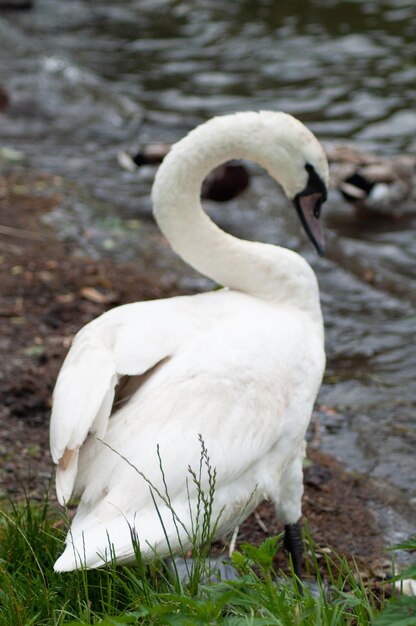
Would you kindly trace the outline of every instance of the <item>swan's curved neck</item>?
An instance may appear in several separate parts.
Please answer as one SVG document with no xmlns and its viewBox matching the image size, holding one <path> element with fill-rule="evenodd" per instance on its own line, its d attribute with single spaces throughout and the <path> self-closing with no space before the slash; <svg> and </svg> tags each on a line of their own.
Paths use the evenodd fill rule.
<svg viewBox="0 0 416 626">
<path fill-rule="evenodd" d="M 287 166 L 287 154 L 283 145 L 273 141 L 273 171 L 270 170 L 270 162 L 265 145 L 270 144 L 270 128 L 264 124 L 261 115 L 256 113 L 243 113 L 230 116 L 216 118 L 194 130 L 174 146 L 159 168 L 152 191 L 155 219 L 174 250 L 190 265 L 219 284 L 267 299 L 287 299 L 290 293 L 298 299 L 309 300 L 308 293 L 312 276 L 313 292 L 317 292 L 315 276 L 309 266 L 298 254 L 281 247 L 241 240 L 223 231 L 214 224 L 202 209 L 200 199 L 200 191 L 203 180 L 212 169 L 225 161 L 233 159 L 248 159 L 258 163 L 266 169 L 276 178 L 283 180 Z"/>
</svg>

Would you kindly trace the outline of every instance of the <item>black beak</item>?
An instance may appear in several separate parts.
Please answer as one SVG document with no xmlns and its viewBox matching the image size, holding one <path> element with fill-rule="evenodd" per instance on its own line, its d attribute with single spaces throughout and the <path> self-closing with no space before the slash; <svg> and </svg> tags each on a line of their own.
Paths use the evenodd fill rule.
<svg viewBox="0 0 416 626">
<path fill-rule="evenodd" d="M 302 224 L 306 233 L 314 245 L 319 255 L 322 256 L 325 254 L 325 246 L 323 230 L 320 220 L 321 207 L 327 198 L 327 192 L 325 184 L 322 180 L 316 173 L 312 165 L 307 164 L 305 167 L 309 174 L 308 183 L 304 190 L 295 196 L 294 200 L 294 204 Z"/>
</svg>

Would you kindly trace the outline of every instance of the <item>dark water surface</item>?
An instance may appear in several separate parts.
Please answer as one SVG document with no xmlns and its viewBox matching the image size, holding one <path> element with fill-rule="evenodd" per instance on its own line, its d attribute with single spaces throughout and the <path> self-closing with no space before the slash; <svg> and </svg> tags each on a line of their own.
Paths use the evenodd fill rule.
<svg viewBox="0 0 416 626">
<path fill-rule="evenodd" d="M 134 173 L 122 171 L 117 164 L 116 153 L 147 141 L 175 141 L 190 128 L 213 115 L 237 110 L 267 108 L 285 110 L 303 119 L 324 143 L 349 141 L 384 154 L 416 152 L 416 13 L 413 1 L 247 0 L 226 3 L 218 0 L 128 0 L 122 1 L 38 0 L 33 12 L 0 14 L 0 83 L 10 86 L 16 104 L 0 122 L 1 144 L 23 151 L 28 165 L 53 171 L 76 182 L 72 196 L 52 218 L 59 231 L 93 253 L 141 259 L 150 257 L 183 284 L 206 287 L 207 283 L 171 255 L 151 222 L 149 193 L 153 174 L 149 169 Z M 345 421 L 335 417 L 324 424 L 323 435 L 328 447 L 352 465 L 405 490 L 408 500 L 416 505 L 415 419 L 416 241 L 416 207 L 401 219 L 375 217 L 362 220 L 333 193 L 325 209 L 329 248 L 327 259 L 317 259 L 273 182 L 253 166 L 251 190 L 225 207 L 211 207 L 214 216 L 222 225 L 240 236 L 288 245 L 302 252 L 315 267 L 321 286 L 327 333 L 328 370 L 319 401 L 345 414 Z"/>
</svg>

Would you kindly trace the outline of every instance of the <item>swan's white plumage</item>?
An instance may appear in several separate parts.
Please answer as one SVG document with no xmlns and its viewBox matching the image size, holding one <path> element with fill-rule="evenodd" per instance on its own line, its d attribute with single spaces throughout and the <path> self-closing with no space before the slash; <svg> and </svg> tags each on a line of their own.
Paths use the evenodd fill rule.
<svg viewBox="0 0 416 626">
<path fill-rule="evenodd" d="M 317 281 L 309 265 L 300 256 L 283 248 L 238 240 L 222 232 L 201 212 L 197 193 L 206 169 L 231 156 L 253 157 L 273 170 L 280 161 L 283 171 L 278 174 L 288 193 L 300 192 L 305 184 L 298 151 L 327 178 L 326 162 L 318 142 L 300 123 L 283 114 L 248 114 L 224 117 L 200 127 L 172 149 L 160 171 L 153 192 L 157 220 L 177 251 L 194 266 L 234 289 L 127 305 L 114 309 L 87 325 L 77 336 L 63 366 L 56 385 L 51 423 L 51 449 L 57 468 L 57 493 L 61 502 L 68 501 L 72 493 L 82 497 L 68 537 L 66 550 L 54 566 L 60 572 L 81 566 L 98 567 L 108 555 L 109 539 L 119 562 L 134 559 L 130 530 L 137 532 L 145 558 L 152 558 L 154 548 L 163 556 L 167 552 L 166 541 L 143 475 L 163 492 L 157 452 L 158 446 L 172 505 L 184 523 L 190 525 L 186 487 L 187 467 L 199 468 L 201 434 L 218 475 L 213 517 L 225 506 L 219 526 L 220 534 L 233 527 L 253 492 L 246 514 L 261 498 L 270 497 L 284 523 L 296 522 L 301 513 L 303 441 L 324 368 L 323 333 Z M 294 163 L 287 163 L 285 155 L 274 161 L 264 146 L 276 125 L 280 129 L 287 156 L 292 149 Z M 171 515 L 159 500 L 158 505 L 173 549 L 180 547 Z M 254 150 L 241 146 L 244 129 L 257 133 Z M 301 180 L 295 187 L 296 170 Z M 191 486 L 191 504 L 196 496 Z M 228 132 L 227 146 L 221 145 Z M 176 211 L 176 222 L 170 215 Z"/>
</svg>

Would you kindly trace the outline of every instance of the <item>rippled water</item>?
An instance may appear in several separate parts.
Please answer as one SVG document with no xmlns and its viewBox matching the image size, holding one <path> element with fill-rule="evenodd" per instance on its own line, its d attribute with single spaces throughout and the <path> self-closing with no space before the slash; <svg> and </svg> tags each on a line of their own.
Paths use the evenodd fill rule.
<svg viewBox="0 0 416 626">
<path fill-rule="evenodd" d="M 127 0 L 123 2 L 38 0 L 34 12 L 0 14 L 0 82 L 11 87 L 15 104 L 1 123 L 2 143 L 22 150 L 30 166 L 52 170 L 77 182 L 77 199 L 66 202 L 54 218 L 59 229 L 96 253 L 112 253 L 140 260 L 149 256 L 189 285 L 204 286 L 204 282 L 169 254 L 149 219 L 152 172 L 130 173 L 119 170 L 116 152 L 147 141 L 175 141 L 194 125 L 216 114 L 237 110 L 265 108 L 285 110 L 303 119 L 324 143 L 351 141 L 364 148 L 387 154 L 416 152 L 416 75 L 415 60 L 416 18 L 413 2 L 402 0 L 355 1 L 317 0 L 243 0 L 225 4 L 223 0 Z M 331 445 L 344 459 L 356 462 L 345 441 L 356 443 L 363 456 L 360 464 L 372 473 L 407 490 L 416 503 L 416 472 L 413 447 L 416 441 L 415 400 L 416 207 L 404 219 L 360 218 L 333 193 L 325 208 L 329 247 L 327 259 L 317 259 L 288 209 L 275 211 L 285 204 L 271 180 L 253 166 L 251 189 L 226 207 L 209 207 L 220 224 L 242 236 L 290 245 L 304 254 L 315 268 L 320 280 L 327 332 L 328 369 L 320 400 L 346 414 L 347 422 L 328 424 Z"/>
</svg>

